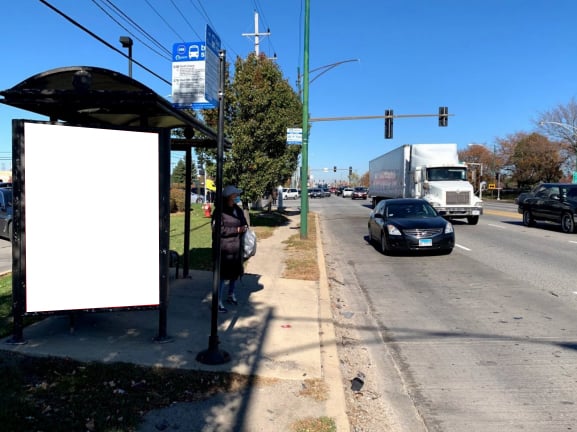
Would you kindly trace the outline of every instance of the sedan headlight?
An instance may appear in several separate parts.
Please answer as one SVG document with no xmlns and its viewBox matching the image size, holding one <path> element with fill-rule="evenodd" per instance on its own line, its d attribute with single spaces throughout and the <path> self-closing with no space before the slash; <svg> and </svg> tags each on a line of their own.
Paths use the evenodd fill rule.
<svg viewBox="0 0 577 432">
<path fill-rule="evenodd" d="M 402 234 L 399 229 L 396 226 L 389 224 L 386 225 L 389 235 L 394 235 L 398 236 L 402 235 Z"/>
<path fill-rule="evenodd" d="M 445 227 L 445 234 L 453 233 L 454 231 L 454 229 L 452 223 L 448 222 L 447 223 Z"/>
</svg>

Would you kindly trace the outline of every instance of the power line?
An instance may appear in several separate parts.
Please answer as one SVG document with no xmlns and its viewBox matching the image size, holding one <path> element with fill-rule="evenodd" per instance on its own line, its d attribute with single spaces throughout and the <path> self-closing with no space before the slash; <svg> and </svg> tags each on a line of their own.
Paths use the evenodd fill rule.
<svg viewBox="0 0 577 432">
<path fill-rule="evenodd" d="M 115 6 L 112 2 L 108 0 L 103 0 L 109 3 L 109 7 L 115 8 L 117 15 L 120 14 L 123 16 L 124 20 L 129 22 L 132 26 L 136 28 L 148 39 L 163 50 L 165 53 L 163 54 L 159 52 L 154 48 L 149 45 L 116 19 L 107 11 L 104 9 L 102 5 L 98 4 L 96 0 L 91 0 L 95 5 L 113 21 L 142 44 L 163 58 L 167 59 L 171 59 L 171 52 L 163 46 L 129 17 L 123 12 Z"/>
<path fill-rule="evenodd" d="M 145 0 L 145 1 L 149 6 L 156 14 L 165 24 L 168 28 L 172 30 L 176 36 L 180 39 L 180 41 L 184 42 L 186 40 L 165 20 L 164 18 L 152 5 L 149 1 L 150 0 Z"/>
<path fill-rule="evenodd" d="M 182 12 L 175 3 L 174 0 L 170 0 L 171 3 L 178 12 L 183 19 L 199 39 L 203 39 L 201 37 L 193 27 Z M 184 42 L 184 41 L 185 40 L 181 41 Z"/>
<path fill-rule="evenodd" d="M 207 12 L 202 5 L 200 1 L 201 0 L 197 0 L 198 6 L 197 8 L 192 1 L 193 0 L 189 0 L 190 2 L 197 11 L 203 15 L 212 28 L 216 28 L 214 25 Z"/>
<path fill-rule="evenodd" d="M 127 54 L 126 54 L 97 35 L 55 7 L 45 0 L 38 0 L 42 3 L 60 15 L 68 21 L 82 30 L 100 42 L 119 54 L 126 58 L 129 58 Z M 136 60 L 132 59 L 132 61 L 143 69 L 162 81 L 169 85 L 172 85 L 172 83 L 156 73 Z"/>
<path fill-rule="evenodd" d="M 212 21 L 209 15 L 201 3 L 200 0 L 197 0 L 198 6 L 198 8 L 193 2 L 193 0 L 189 0 L 189 1 L 193 7 L 195 9 L 201 14 L 215 31 L 217 31 L 216 27 Z M 220 38 L 223 43 L 228 49 L 228 51 L 230 51 L 236 55 L 237 56 L 241 56 L 234 49 L 231 44 L 227 43 L 224 39 Z"/>
<path fill-rule="evenodd" d="M 125 20 L 131 24 L 134 27 L 150 41 L 162 50 L 164 50 L 169 56 L 172 53 L 168 49 L 149 33 L 131 18 L 121 10 L 110 0 L 104 0 L 109 4 L 111 8 L 114 8 L 117 12 L 117 14 L 121 14 Z"/>
</svg>

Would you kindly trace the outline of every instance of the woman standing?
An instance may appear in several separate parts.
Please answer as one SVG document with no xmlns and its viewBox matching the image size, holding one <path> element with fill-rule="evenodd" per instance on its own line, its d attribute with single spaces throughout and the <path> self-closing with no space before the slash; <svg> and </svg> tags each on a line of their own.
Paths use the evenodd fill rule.
<svg viewBox="0 0 577 432">
<path fill-rule="evenodd" d="M 236 281 L 244 273 L 242 247 L 242 234 L 248 229 L 248 225 L 242 209 L 238 204 L 242 190 L 228 184 L 223 190 L 222 220 L 220 230 L 221 239 L 220 242 L 221 254 L 220 277 L 219 301 L 218 312 L 226 313 L 227 311 L 222 302 L 224 295 L 226 281 L 228 281 L 228 289 L 227 302 L 231 304 L 238 305 L 235 293 Z M 214 211 L 213 214 L 213 251 L 215 259 L 217 255 L 214 250 L 215 238 L 217 231 L 214 227 Z"/>
</svg>

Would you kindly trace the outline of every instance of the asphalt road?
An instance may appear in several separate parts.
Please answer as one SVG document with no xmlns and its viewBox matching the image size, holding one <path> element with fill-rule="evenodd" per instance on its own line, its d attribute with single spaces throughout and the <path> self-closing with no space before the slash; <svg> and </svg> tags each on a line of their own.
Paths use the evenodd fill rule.
<svg viewBox="0 0 577 432">
<path fill-rule="evenodd" d="M 514 205 L 500 202 L 487 203 L 479 224 L 475 226 L 455 222 L 457 246 L 449 256 L 385 256 L 366 241 L 366 222 L 370 209 L 367 202 L 332 197 L 324 200 L 311 200 L 310 209 L 320 214 L 328 266 L 335 270 L 333 284 L 343 287 L 339 292 L 346 297 L 343 303 L 360 335 L 362 349 L 368 351 L 379 376 L 379 394 L 387 399 L 394 431 L 551 431 L 570 430 L 577 425 L 577 327 L 576 323 L 577 293 L 574 281 L 577 276 L 577 235 L 563 234 L 557 225 L 540 225 L 538 229 L 524 227 Z"/>
</svg>

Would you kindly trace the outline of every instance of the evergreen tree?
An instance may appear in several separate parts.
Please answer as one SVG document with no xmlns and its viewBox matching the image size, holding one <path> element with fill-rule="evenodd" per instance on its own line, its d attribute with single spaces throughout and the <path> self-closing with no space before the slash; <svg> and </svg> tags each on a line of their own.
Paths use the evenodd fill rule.
<svg viewBox="0 0 577 432">
<path fill-rule="evenodd" d="M 245 61 L 238 57 L 235 63 L 235 73 L 233 81 L 225 88 L 225 134 L 233 143 L 231 150 L 226 152 L 223 169 L 223 184 L 234 183 L 245 191 L 244 195 L 251 201 L 255 201 L 264 194 L 285 183 L 291 176 L 297 167 L 300 146 L 286 145 L 286 128 L 300 126 L 302 119 L 302 104 L 299 99 L 298 95 L 283 76 L 278 66 L 263 55 L 250 54 Z M 202 114 L 208 124 L 215 128 L 217 116 L 216 109 Z"/>
<path fill-rule="evenodd" d="M 185 168 L 186 168 L 184 160 L 180 159 L 173 170 L 172 175 L 171 181 L 173 184 L 176 183 L 180 183 L 184 184 L 185 182 L 185 175 L 186 173 Z"/>
<path fill-rule="evenodd" d="M 171 183 L 175 184 L 176 183 L 184 185 L 186 176 L 186 164 L 184 159 L 180 159 L 173 170 L 171 178 Z M 193 160 L 191 168 L 191 181 L 193 185 L 197 180 L 197 170 Z"/>
</svg>

